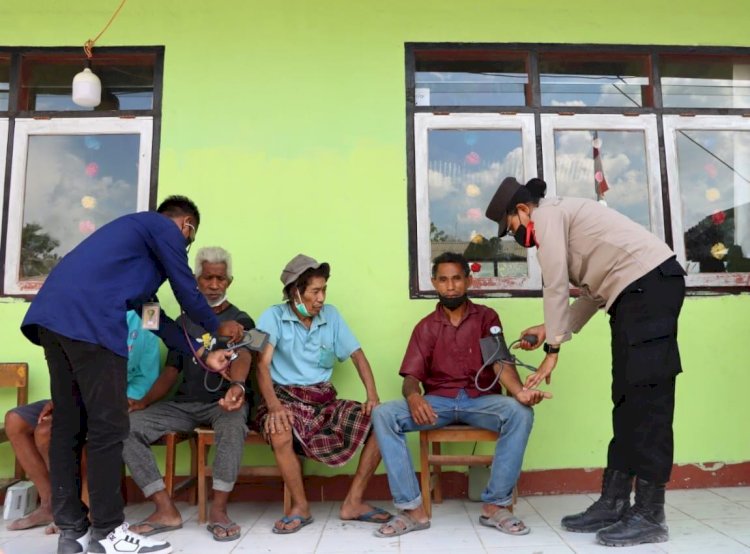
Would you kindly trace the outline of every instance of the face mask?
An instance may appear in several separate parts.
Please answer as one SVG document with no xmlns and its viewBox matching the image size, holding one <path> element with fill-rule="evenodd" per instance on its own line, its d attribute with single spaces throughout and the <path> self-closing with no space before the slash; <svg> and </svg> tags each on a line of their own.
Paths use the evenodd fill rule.
<svg viewBox="0 0 750 554">
<path fill-rule="evenodd" d="M 300 314 L 304 317 L 308 318 L 312 317 L 310 313 L 308 311 L 304 303 L 302 301 L 301 296 L 298 291 L 297 293 L 298 299 L 298 303 L 295 304 L 295 307 Z"/>
<path fill-rule="evenodd" d="M 445 297 L 439 294 L 439 301 L 442 306 L 451 311 L 454 311 L 462 305 L 467 301 L 467 295 L 463 294 L 462 296 L 456 297 Z"/>
<path fill-rule="evenodd" d="M 533 221 L 529 221 L 528 226 L 520 224 L 514 233 L 514 238 L 518 244 L 525 248 L 529 248 L 537 245 L 534 230 L 534 226 Z"/>
</svg>

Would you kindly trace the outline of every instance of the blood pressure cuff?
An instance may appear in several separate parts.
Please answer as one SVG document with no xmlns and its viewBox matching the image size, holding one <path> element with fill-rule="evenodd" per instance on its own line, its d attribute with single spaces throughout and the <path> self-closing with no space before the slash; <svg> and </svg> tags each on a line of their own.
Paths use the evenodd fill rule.
<svg viewBox="0 0 750 554">
<path fill-rule="evenodd" d="M 682 371 L 680 357 L 677 342 L 677 322 L 675 318 L 666 316 L 643 321 L 635 326 L 631 326 L 624 331 L 627 341 L 627 349 L 625 369 L 626 379 L 629 384 L 636 385 L 657 383 L 669 379 Z"/>
</svg>

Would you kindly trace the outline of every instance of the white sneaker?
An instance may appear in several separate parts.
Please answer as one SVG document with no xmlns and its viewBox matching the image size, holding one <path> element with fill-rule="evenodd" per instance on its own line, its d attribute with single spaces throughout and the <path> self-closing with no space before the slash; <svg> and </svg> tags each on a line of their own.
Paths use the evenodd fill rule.
<svg viewBox="0 0 750 554">
<path fill-rule="evenodd" d="M 130 531 L 127 523 L 123 523 L 121 526 L 116 528 L 106 537 L 100 540 L 92 539 L 90 543 L 88 553 L 93 554 L 168 554 L 172 553 L 172 548 L 169 542 L 151 539 Z"/>
</svg>

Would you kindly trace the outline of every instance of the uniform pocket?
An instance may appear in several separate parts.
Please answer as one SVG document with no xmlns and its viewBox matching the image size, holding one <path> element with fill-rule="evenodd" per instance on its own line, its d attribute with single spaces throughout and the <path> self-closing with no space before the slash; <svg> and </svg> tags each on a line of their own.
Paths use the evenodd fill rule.
<svg viewBox="0 0 750 554">
<path fill-rule="evenodd" d="M 332 348 L 326 345 L 321 345 L 319 355 L 319 367 L 327 369 L 332 369 L 334 364 L 335 358 L 335 354 Z"/>
<path fill-rule="evenodd" d="M 674 318 L 666 317 L 644 321 L 626 331 L 628 346 L 626 373 L 627 382 L 634 385 L 658 383 L 669 379 L 682 371 L 676 337 L 677 323 Z"/>
</svg>

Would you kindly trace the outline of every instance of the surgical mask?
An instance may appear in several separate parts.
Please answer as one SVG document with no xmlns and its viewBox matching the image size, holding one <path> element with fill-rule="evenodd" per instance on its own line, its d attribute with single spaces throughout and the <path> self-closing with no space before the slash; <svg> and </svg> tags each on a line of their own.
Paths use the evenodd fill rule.
<svg viewBox="0 0 750 554">
<path fill-rule="evenodd" d="M 466 302 L 468 298 L 466 294 L 456 297 L 446 297 L 439 294 L 439 301 L 442 306 L 451 311 L 455 310 L 461 306 Z"/>
<path fill-rule="evenodd" d="M 298 301 L 299 302 L 295 304 L 295 307 L 300 314 L 304 317 L 312 317 L 312 316 L 308 311 L 306 307 L 301 298 L 301 296 L 298 291 L 297 293 Z"/>
<path fill-rule="evenodd" d="M 518 244 L 525 248 L 529 248 L 537 246 L 534 230 L 534 226 L 533 221 L 529 221 L 528 226 L 520 224 L 513 234 L 514 238 Z"/>
</svg>

